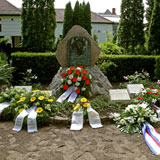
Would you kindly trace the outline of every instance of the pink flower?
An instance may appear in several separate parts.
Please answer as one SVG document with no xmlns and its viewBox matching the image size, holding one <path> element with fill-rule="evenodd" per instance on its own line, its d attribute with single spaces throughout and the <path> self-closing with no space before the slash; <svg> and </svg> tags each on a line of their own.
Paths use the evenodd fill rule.
<svg viewBox="0 0 160 160">
<path fill-rule="evenodd" d="M 128 80 L 128 77 L 124 76 L 122 77 L 126 80 Z"/>
<path fill-rule="evenodd" d="M 157 83 L 158 84 L 160 85 L 160 80 L 158 80 Z"/>
</svg>

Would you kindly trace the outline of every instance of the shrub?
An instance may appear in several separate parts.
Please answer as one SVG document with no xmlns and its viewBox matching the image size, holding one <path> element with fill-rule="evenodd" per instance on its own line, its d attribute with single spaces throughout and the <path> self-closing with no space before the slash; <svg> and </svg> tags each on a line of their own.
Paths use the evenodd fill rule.
<svg viewBox="0 0 160 160">
<path fill-rule="evenodd" d="M 11 67 L 7 64 L 0 66 L 0 85 L 7 84 L 9 84 L 12 78 L 12 72 L 14 71 L 14 67 Z"/>
<path fill-rule="evenodd" d="M 59 68 L 59 64 L 55 56 L 55 53 L 32 53 L 22 52 L 12 53 L 12 64 L 15 68 L 16 70 L 17 71 L 13 73 L 13 77 L 16 82 L 16 80 L 20 80 L 22 79 L 22 75 L 19 73 L 24 73 L 28 70 L 26 69 L 32 69 L 32 73 L 36 75 L 38 77 L 37 81 L 44 83 L 52 82 L 51 81 L 52 79 L 54 75 L 55 75 Z"/>
<path fill-rule="evenodd" d="M 152 80 L 155 75 L 154 72 L 156 61 L 156 56 L 152 56 L 136 55 L 109 55 L 101 54 L 99 59 L 98 64 L 103 64 L 101 65 L 106 66 L 108 65 L 103 63 L 109 63 L 111 62 L 115 64 L 116 66 L 113 70 L 111 69 L 108 70 L 107 66 L 106 69 L 106 75 L 109 79 L 111 81 L 123 81 L 123 76 L 126 75 L 130 75 L 134 73 L 135 73 L 135 71 L 141 72 L 143 69 L 151 74 L 150 75 L 150 76 Z M 103 67 L 103 69 L 102 72 L 104 69 Z"/>
<path fill-rule="evenodd" d="M 104 43 L 100 43 L 99 45 L 101 49 L 101 52 L 105 54 L 113 54 L 118 55 L 122 54 L 122 48 L 121 48 L 117 45 L 113 43 L 112 38 L 109 37 L 111 37 L 111 33 L 107 31 L 106 32 L 106 41 Z"/>
<path fill-rule="evenodd" d="M 158 56 L 157 58 L 156 56 L 156 61 L 155 68 L 154 73 L 155 71 L 155 79 L 160 79 L 160 56 Z"/>
<path fill-rule="evenodd" d="M 136 55 L 112 55 L 100 54 L 100 58 L 97 62 L 97 64 L 101 71 L 108 77 L 110 81 L 124 81 L 123 76 L 127 75 L 131 75 L 135 73 L 135 71 L 140 72 L 144 69 L 146 71 L 150 74 L 150 77 L 152 81 L 154 78 L 159 79 L 160 71 L 160 56 L 156 56 Z M 43 83 L 49 83 L 57 72 L 60 66 L 57 61 L 56 58 L 55 53 L 31 53 L 23 52 L 25 53 L 18 52 L 12 54 L 13 64 L 13 68 L 14 66 L 16 70 L 17 71 L 13 73 L 14 81 L 21 80 L 23 76 L 19 73 L 25 73 L 28 69 L 32 69 L 32 73 L 36 75 L 38 77 L 37 81 Z"/>
</svg>

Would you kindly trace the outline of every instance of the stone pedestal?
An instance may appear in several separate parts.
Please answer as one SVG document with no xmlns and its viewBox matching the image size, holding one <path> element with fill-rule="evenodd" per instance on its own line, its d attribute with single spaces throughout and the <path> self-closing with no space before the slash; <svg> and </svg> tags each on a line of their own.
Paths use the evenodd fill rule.
<svg viewBox="0 0 160 160">
<path fill-rule="evenodd" d="M 113 87 L 112 86 L 107 77 L 101 72 L 97 66 L 92 66 L 94 67 L 90 67 L 84 68 L 92 75 L 92 79 L 91 90 L 89 94 L 89 98 L 94 97 L 98 95 L 102 95 L 107 94 L 109 89 Z M 50 85 L 49 84 L 49 89 L 52 90 L 53 95 L 59 95 L 59 93 L 61 85 L 61 81 L 62 79 L 61 74 L 66 71 L 67 68 L 62 69 L 62 68 L 61 66 L 57 73 L 54 77 Z"/>
</svg>

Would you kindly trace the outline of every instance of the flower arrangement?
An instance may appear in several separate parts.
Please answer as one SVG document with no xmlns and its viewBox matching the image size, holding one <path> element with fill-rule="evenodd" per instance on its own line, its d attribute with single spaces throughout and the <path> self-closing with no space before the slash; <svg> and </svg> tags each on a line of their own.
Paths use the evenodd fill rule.
<svg viewBox="0 0 160 160">
<path fill-rule="evenodd" d="M 124 112 L 120 114 L 118 113 L 111 113 L 111 115 L 110 116 L 114 119 L 112 120 L 116 121 L 117 128 L 120 128 L 120 130 L 126 133 L 132 134 L 135 133 L 141 133 L 141 126 L 143 122 L 149 122 L 154 123 L 160 121 L 157 114 L 155 110 L 150 108 L 147 103 L 144 103 L 140 104 L 132 104 L 127 106 Z"/>
<path fill-rule="evenodd" d="M 150 80 L 150 76 L 148 72 L 143 70 L 141 71 L 143 72 L 139 73 L 137 71 L 132 75 L 123 76 L 124 79 L 130 83 L 141 83 L 143 81 L 149 81 Z"/>
<path fill-rule="evenodd" d="M 92 83 L 92 78 L 91 74 L 81 66 L 77 67 L 72 66 L 65 71 L 67 72 L 63 72 L 61 75 L 62 79 L 62 87 L 61 87 L 63 91 L 67 90 L 70 86 L 74 86 L 75 87 L 75 91 L 77 94 L 86 95 L 86 93 L 88 93 L 90 89 L 91 81 Z"/>
<path fill-rule="evenodd" d="M 0 103 L 5 102 L 13 102 L 11 101 L 18 100 L 20 98 L 21 94 L 27 93 L 26 92 L 26 90 L 12 87 L 11 88 L 7 88 L 2 92 L 0 94 Z"/>
<path fill-rule="evenodd" d="M 142 88 L 140 93 L 136 95 L 134 101 L 140 103 L 144 103 L 144 102 L 148 103 L 151 108 L 153 107 L 153 104 L 155 104 L 159 105 L 160 103 L 160 91 L 159 89 L 149 88 Z"/>
<path fill-rule="evenodd" d="M 0 103 L 7 102 L 11 102 L 10 106 L 6 108 L 3 110 L 0 118 L 3 120 L 11 120 L 13 119 L 13 115 L 12 108 L 14 108 L 16 106 L 13 102 L 18 100 L 21 96 L 21 95 L 26 93 L 26 90 L 21 89 L 17 88 L 9 87 L 11 88 L 7 88 L 2 92 L 0 94 Z"/>
<path fill-rule="evenodd" d="M 82 98 L 78 101 L 80 102 L 74 106 L 73 107 L 74 111 L 77 111 L 80 107 L 84 108 L 82 107 L 86 108 L 90 106 L 88 105 L 90 105 L 88 100 L 86 98 Z"/>
<path fill-rule="evenodd" d="M 49 95 L 49 93 L 38 90 L 34 90 L 30 92 L 26 92 L 19 100 L 14 102 L 15 104 L 16 102 L 16 108 L 15 106 L 13 113 L 14 111 L 14 119 L 16 118 L 18 114 L 20 114 L 25 108 L 26 110 L 34 106 L 36 106 L 37 118 L 37 124 L 39 125 L 44 123 L 46 119 L 50 116 L 52 112 L 52 108 L 55 102 L 55 97 Z"/>
<path fill-rule="evenodd" d="M 88 99 L 84 97 L 80 97 L 82 98 L 78 98 L 76 101 L 75 105 L 73 105 L 73 109 L 74 111 L 78 111 L 79 109 L 83 109 L 83 113 L 84 119 L 87 119 L 88 115 L 87 108 L 90 107 L 90 103 Z"/>
</svg>

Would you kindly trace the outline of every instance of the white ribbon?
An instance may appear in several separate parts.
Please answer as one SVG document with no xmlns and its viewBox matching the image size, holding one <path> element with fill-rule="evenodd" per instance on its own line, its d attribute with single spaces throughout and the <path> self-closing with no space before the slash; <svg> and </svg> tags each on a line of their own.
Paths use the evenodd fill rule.
<svg viewBox="0 0 160 160">
<path fill-rule="evenodd" d="M 38 107 L 35 106 L 33 107 L 32 108 L 32 109 L 28 116 L 27 123 L 28 127 L 28 131 L 29 133 L 32 132 L 37 132 L 38 131 L 37 128 L 37 124 L 36 119 L 37 115 L 36 108 Z"/>
<path fill-rule="evenodd" d="M 70 96 L 68 100 L 68 102 L 72 102 L 72 103 L 76 100 L 77 96 L 77 93 L 74 91 L 73 91 Z"/>
<path fill-rule="evenodd" d="M 74 91 L 74 87 L 72 86 L 68 88 L 67 91 L 66 91 L 57 99 L 57 103 L 58 102 L 62 103 L 65 99 L 67 99 L 68 96 Z"/>
<path fill-rule="evenodd" d="M 89 121 L 91 127 L 94 128 L 100 128 L 104 126 L 101 124 L 101 122 L 100 117 L 98 112 L 96 112 L 92 107 L 91 109 L 91 104 L 87 109 Z"/>
<path fill-rule="evenodd" d="M 70 130 L 81 130 L 83 127 L 83 109 L 81 108 L 79 109 L 77 110 L 79 111 L 74 111 L 72 114 L 72 120 Z"/>
<path fill-rule="evenodd" d="M 12 130 L 16 131 L 20 131 L 22 128 L 24 118 L 29 114 L 25 109 L 16 117 L 14 128 Z"/>
<path fill-rule="evenodd" d="M 2 102 L 4 103 L 0 103 L 0 116 L 3 110 L 4 109 L 10 106 L 11 102 Z"/>
<path fill-rule="evenodd" d="M 74 111 L 72 114 L 72 119 L 71 126 L 70 130 L 81 130 L 83 127 L 83 110 L 81 106 L 78 110 L 79 111 Z M 87 109 L 89 121 L 90 126 L 93 128 L 100 128 L 104 126 L 101 124 L 101 120 L 98 112 L 97 112 L 92 108 L 90 104 L 89 103 L 89 107 Z"/>
</svg>

